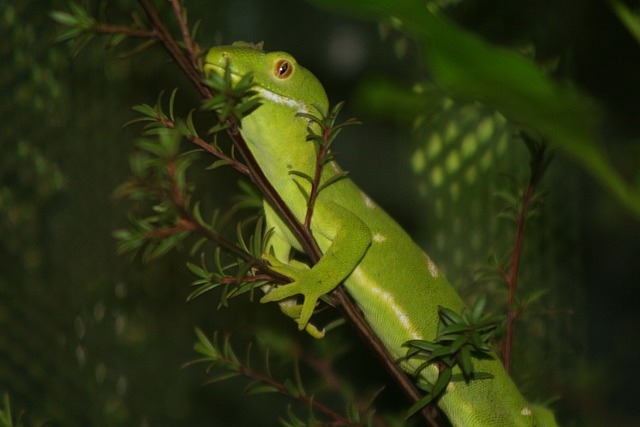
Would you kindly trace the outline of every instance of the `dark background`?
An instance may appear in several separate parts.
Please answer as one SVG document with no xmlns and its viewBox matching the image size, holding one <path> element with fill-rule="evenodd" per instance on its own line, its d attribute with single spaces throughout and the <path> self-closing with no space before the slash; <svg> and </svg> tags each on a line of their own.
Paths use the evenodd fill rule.
<svg viewBox="0 0 640 427">
<path fill-rule="evenodd" d="M 128 59 L 117 58 L 122 49 L 106 50 L 99 36 L 73 59 L 67 46 L 51 42 L 60 29 L 48 16 L 50 10 L 67 10 L 66 2 L 0 1 L 0 104 L 3 118 L 0 136 L 0 390 L 9 393 L 14 413 L 24 412 L 27 423 L 55 425 L 276 425 L 288 402 L 279 396 L 238 397 L 243 384 L 231 381 L 205 386 L 204 366 L 180 367 L 193 358 L 194 329 L 231 331 L 241 350 L 249 339 L 274 345 L 270 327 L 311 346 L 309 337 L 295 335 L 293 326 L 272 308 L 237 299 L 230 308 L 216 311 L 217 299 L 213 294 L 185 303 L 193 277 L 185 268 L 186 251 L 171 254 L 155 264 L 130 263 L 116 254 L 113 230 L 126 226 L 127 203 L 113 200 L 112 191 L 128 177 L 128 157 L 140 128 L 121 126 L 134 116 L 131 105 L 154 102 L 159 92 L 179 86 L 178 106 L 185 111 L 199 104 L 198 97 L 159 47 Z M 531 250 L 531 259 L 545 259 L 549 284 L 555 287 L 548 304 L 565 314 L 542 321 L 544 356 L 517 368 L 519 378 L 536 377 L 539 400 L 551 399 L 563 425 L 637 425 L 640 349 L 636 335 L 640 320 L 637 308 L 640 241 L 640 223 L 588 175 L 559 153 L 551 168 L 544 190 L 550 193 L 541 222 L 531 228 L 532 240 L 544 235 Z M 429 73 L 419 69 L 411 42 L 402 60 L 393 51 L 400 37 L 381 39 L 378 24 L 321 10 L 303 1 L 189 1 L 189 18 L 203 20 L 197 38 L 203 47 L 240 40 L 265 42 L 265 49 L 290 51 L 324 83 L 332 103 L 347 100 L 345 117 L 358 116 L 365 125 L 345 130 L 338 159 L 358 183 L 410 231 L 442 266 L 453 283 L 463 282 L 470 272 L 447 270 L 448 255 L 429 242 L 437 229 L 448 224 L 427 221 L 430 202 L 419 197 L 420 177 L 412 174 L 409 160 L 417 142 L 411 135 L 411 126 L 374 114 L 356 98 L 361 80 L 371 76 L 386 76 L 409 86 Z M 512 47 L 535 45 L 537 62 L 556 65 L 553 74 L 592 95 L 606 112 L 601 138 L 614 164 L 631 180 L 638 176 L 640 121 L 640 48 L 603 2 L 577 1 L 464 1 L 451 10 L 457 21 L 496 43 Z M 362 375 L 378 386 L 389 382 L 355 337 L 345 330 L 338 332 L 337 342 L 353 349 L 343 366 L 358 366 L 351 379 L 357 385 Z M 227 204 L 236 187 L 237 176 L 225 171 L 194 175 L 209 205 Z M 126 25 L 133 2 L 113 1 L 89 7 L 112 22 Z M 391 391 L 383 393 L 381 406 L 407 405 Z M 471 216 L 464 221 L 469 228 L 483 226 Z M 519 352 L 527 354 L 527 337 L 523 337 Z M 452 208 L 449 220 L 465 213 Z"/>
</svg>

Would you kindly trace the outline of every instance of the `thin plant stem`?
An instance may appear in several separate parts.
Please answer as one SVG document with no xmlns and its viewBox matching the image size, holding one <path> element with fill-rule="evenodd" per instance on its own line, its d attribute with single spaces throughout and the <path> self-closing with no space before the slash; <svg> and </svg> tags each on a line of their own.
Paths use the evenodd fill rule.
<svg viewBox="0 0 640 427">
<path fill-rule="evenodd" d="M 526 217 L 534 191 L 534 184 L 531 180 L 527 185 L 527 189 L 524 196 L 522 206 L 517 216 L 517 227 L 513 251 L 509 273 L 505 278 L 508 288 L 508 299 L 505 338 L 502 343 L 502 360 L 506 371 L 510 373 L 511 365 L 511 353 L 515 322 L 521 311 L 520 307 L 514 307 L 518 278 L 518 273 L 522 248 L 523 238 L 526 221 Z"/>
<path fill-rule="evenodd" d="M 315 173 L 311 188 L 305 220 L 305 227 L 310 233 L 311 227 L 311 220 L 313 215 L 315 203 L 319 192 L 324 161 L 324 159 L 328 152 L 326 145 L 329 132 L 329 130 L 323 131 L 325 144 L 322 144 L 319 148 L 318 154 L 316 157 Z"/>
<path fill-rule="evenodd" d="M 501 344 L 502 361 L 506 371 L 510 373 L 512 358 L 512 351 L 515 323 L 522 312 L 523 308 L 521 304 L 516 305 L 516 294 L 518 282 L 518 275 L 522 252 L 524 232 L 536 189 L 553 156 L 547 150 L 546 142 L 537 142 L 524 132 L 522 136 L 529 150 L 531 156 L 530 163 L 530 177 L 516 219 L 516 232 L 508 275 L 503 269 L 500 273 L 508 287 L 508 294 L 506 324 L 505 337 Z"/>
</svg>

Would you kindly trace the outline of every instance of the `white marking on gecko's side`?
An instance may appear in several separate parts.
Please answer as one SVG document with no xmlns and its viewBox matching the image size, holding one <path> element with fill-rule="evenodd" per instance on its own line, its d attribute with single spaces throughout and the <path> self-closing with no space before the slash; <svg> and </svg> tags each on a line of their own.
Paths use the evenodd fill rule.
<svg viewBox="0 0 640 427">
<path fill-rule="evenodd" d="M 363 199 L 366 206 L 371 209 L 375 209 L 376 208 L 376 204 L 363 192 L 360 192 L 361 196 Z"/>
<path fill-rule="evenodd" d="M 396 302 L 393 294 L 381 288 L 362 271 L 361 267 L 357 267 L 353 272 L 357 280 L 364 284 L 368 290 L 379 296 L 393 312 L 396 318 L 401 323 L 403 327 L 410 335 L 414 339 L 425 339 L 417 331 L 417 330 L 407 315 L 403 310 Z"/>
<path fill-rule="evenodd" d="M 532 416 L 532 412 L 530 408 L 529 407 L 525 407 L 521 410 L 521 414 L 525 416 Z"/>
<path fill-rule="evenodd" d="M 427 263 L 428 269 L 430 274 L 433 278 L 437 278 L 438 277 L 440 273 L 438 268 L 435 264 L 425 252 L 425 256 Z"/>
<path fill-rule="evenodd" d="M 378 233 L 376 233 L 375 235 L 374 233 L 373 240 L 374 242 L 381 243 L 385 241 L 386 241 L 387 238 L 385 236 Z"/>
</svg>

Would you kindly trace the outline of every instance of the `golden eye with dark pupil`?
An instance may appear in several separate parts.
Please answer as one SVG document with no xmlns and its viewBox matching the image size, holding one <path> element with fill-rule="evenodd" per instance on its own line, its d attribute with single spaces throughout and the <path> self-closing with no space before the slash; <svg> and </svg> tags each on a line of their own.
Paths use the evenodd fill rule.
<svg viewBox="0 0 640 427">
<path fill-rule="evenodd" d="M 280 59 L 276 64 L 274 69 L 274 73 L 277 78 L 284 79 L 288 78 L 292 74 L 293 70 L 293 67 L 289 60 L 284 59 Z"/>
</svg>

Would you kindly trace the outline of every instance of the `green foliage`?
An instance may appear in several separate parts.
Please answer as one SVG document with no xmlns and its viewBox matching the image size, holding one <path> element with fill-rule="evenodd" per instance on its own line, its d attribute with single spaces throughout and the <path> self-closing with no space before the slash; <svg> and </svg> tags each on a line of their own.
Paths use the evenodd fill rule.
<svg viewBox="0 0 640 427">
<path fill-rule="evenodd" d="M 331 111 L 326 114 L 317 107 L 318 115 L 307 113 L 297 113 L 298 116 L 309 119 L 307 141 L 311 141 L 314 145 L 316 156 L 315 175 L 312 177 L 300 171 L 290 171 L 289 173 L 303 179 L 310 185 L 310 192 L 308 192 L 302 184 L 296 180 L 294 181 L 307 200 L 307 214 L 305 220 L 305 227 L 309 229 L 316 199 L 322 190 L 344 178 L 349 174 L 345 171 L 341 171 L 337 172 L 323 181 L 323 173 L 325 166 L 333 160 L 333 156 L 330 150 L 331 145 L 344 127 L 349 125 L 360 124 L 356 119 L 349 119 L 339 124 L 336 124 L 337 117 L 345 103 L 339 102 Z"/>
<path fill-rule="evenodd" d="M 208 86 L 214 90 L 214 95 L 203 103 L 203 107 L 208 110 L 217 112 L 221 122 L 226 122 L 229 118 L 233 118 L 236 123 L 239 123 L 242 117 L 246 116 L 259 107 L 260 101 L 255 90 L 253 90 L 253 75 L 250 73 L 240 77 L 238 81 L 234 82 L 230 69 L 230 65 L 227 61 L 223 77 L 215 73 L 210 73 L 205 81 Z"/>
<path fill-rule="evenodd" d="M 221 248 L 217 247 L 214 251 L 213 257 L 213 268 L 212 272 L 207 266 L 203 254 L 200 265 L 192 263 L 187 263 L 188 269 L 199 278 L 190 284 L 196 289 L 189 295 L 188 301 L 205 293 L 221 287 L 222 291 L 220 298 L 219 307 L 227 306 L 230 299 L 250 292 L 253 301 L 253 291 L 258 287 L 273 282 L 273 278 L 264 276 L 255 276 L 252 271 L 255 265 L 255 261 L 249 261 L 237 256 L 233 261 L 223 264 Z M 243 222 L 238 223 L 237 230 L 237 238 L 241 249 L 252 256 L 252 260 L 258 260 L 266 251 L 266 243 L 269 237 L 269 233 L 263 233 L 263 220 L 261 216 L 256 222 L 255 228 L 251 234 L 247 243 L 243 234 Z"/>
<path fill-rule="evenodd" d="M 553 158 L 553 154 L 548 151 L 547 143 L 538 139 L 532 137 L 525 132 L 521 132 L 521 137 L 527 148 L 530 156 L 530 176 L 529 183 L 533 186 L 537 185 L 546 171 Z"/>
<path fill-rule="evenodd" d="M 126 27 L 106 26 L 99 22 L 90 12 L 86 5 L 72 1 L 68 3 L 69 12 L 55 10 L 50 12 L 50 16 L 55 22 L 69 28 L 56 35 L 54 42 L 68 42 L 72 48 L 72 56 L 76 56 L 99 34 L 107 35 L 106 48 L 113 48 L 119 45 L 128 38 L 144 38 L 143 42 L 136 46 L 132 51 L 122 55 L 123 58 L 140 52 L 156 44 L 157 40 L 153 32 L 145 29 L 142 18 L 134 11 L 132 15 L 132 23 Z"/>
<path fill-rule="evenodd" d="M 154 128 L 157 138 L 153 139 L 144 138 L 137 141 L 135 146 L 140 150 L 130 157 L 130 167 L 133 175 L 131 179 L 119 187 L 115 192 L 116 197 L 125 197 L 137 203 L 151 204 L 149 216 L 131 218 L 132 228 L 128 230 L 119 230 L 113 234 L 120 242 L 117 250 L 121 253 L 135 254 L 144 247 L 143 260 L 147 262 L 159 258 L 178 245 L 192 233 L 188 226 L 180 221 L 182 211 L 191 209 L 190 198 L 192 190 L 186 179 L 186 172 L 196 159 L 197 152 L 189 152 L 183 154 L 179 152 L 180 134 L 167 128 L 160 129 Z"/>
<path fill-rule="evenodd" d="M 438 331 L 433 341 L 421 340 L 412 340 L 406 343 L 408 349 L 406 359 L 412 358 L 422 361 L 415 374 L 419 375 L 423 370 L 435 367 L 438 373 L 436 379 L 432 384 L 424 380 L 419 381 L 418 386 L 426 392 L 425 396 L 413 405 L 408 412 L 408 417 L 414 414 L 438 399 L 445 391 L 449 382 L 479 380 L 491 378 L 490 374 L 475 371 L 472 358 L 494 357 L 490 354 L 492 350 L 490 342 L 502 319 L 490 314 L 484 314 L 485 298 L 479 298 L 471 310 L 465 309 L 461 315 L 442 307 L 439 308 L 439 318 Z M 460 374 L 453 374 L 456 368 L 460 370 Z"/>
<path fill-rule="evenodd" d="M 223 216 L 217 210 L 207 220 L 202 215 L 200 202 L 192 202 L 193 186 L 187 181 L 187 172 L 203 150 L 181 152 L 180 143 L 184 137 L 193 141 L 199 139 L 190 116 L 185 121 L 174 115 L 175 90 L 169 100 L 169 114 L 164 113 L 162 106 L 162 93 L 154 107 L 146 104 L 135 106 L 134 110 L 143 116 L 128 123 L 146 122 L 143 133 L 148 137 L 139 139 L 136 143 L 138 151 L 131 156 L 130 166 L 133 176 L 116 190 L 115 195 L 120 198 L 127 198 L 149 211 L 150 215 L 132 214 L 130 228 L 116 231 L 114 235 L 120 242 L 118 248 L 120 253 L 134 255 L 143 249 L 142 259 L 146 262 L 158 259 L 174 248 L 180 247 L 187 238 L 195 236 L 190 252 L 194 255 L 200 253 L 201 264 L 187 263 L 187 267 L 197 278 L 192 284 L 196 289 L 188 296 L 189 300 L 215 289 L 222 288 L 219 306 L 226 306 L 230 298 L 243 295 L 275 278 L 264 276 L 255 276 L 256 266 L 264 266 L 260 258 L 264 252 L 269 233 L 264 233 L 262 217 L 239 222 L 236 228 L 236 243 L 226 238 L 221 232 L 237 210 L 261 208 L 261 200 L 251 188 L 243 184 L 244 196 L 238 198 L 236 204 Z M 203 247 L 209 241 L 217 244 L 212 257 L 213 271 L 208 268 Z M 255 226 L 246 238 L 246 225 L 255 221 Z M 217 168 L 221 163 L 215 163 L 207 169 Z M 223 160 L 227 166 L 230 161 Z M 240 114 L 236 109 L 233 114 Z"/>
<path fill-rule="evenodd" d="M 55 42 L 61 42 L 76 39 L 80 39 L 78 45 L 80 48 L 90 41 L 97 34 L 92 30 L 97 24 L 96 20 L 82 7 L 78 3 L 70 2 L 69 5 L 70 12 L 52 11 L 50 15 L 52 19 L 60 24 L 71 28 L 65 32 L 61 33 L 56 37 Z M 79 50 L 77 48 L 76 54 Z"/>
<path fill-rule="evenodd" d="M 529 153 L 529 159 L 530 175 L 527 183 L 520 182 L 514 177 L 508 177 L 508 188 L 497 190 L 494 193 L 494 197 L 502 202 L 502 208 L 500 212 L 497 216 L 510 221 L 517 227 L 520 221 L 527 221 L 532 218 L 540 215 L 540 208 L 543 202 L 545 194 L 536 190 L 553 157 L 552 153 L 549 153 L 547 145 L 543 142 L 534 139 L 525 133 L 521 133 L 522 139 Z"/>
<path fill-rule="evenodd" d="M 326 115 L 321 111 L 319 107 L 314 106 L 318 112 L 318 115 L 307 113 L 297 113 L 298 116 L 309 119 L 311 123 L 317 124 L 321 132 L 317 132 L 314 126 L 310 125 L 308 131 L 307 141 L 313 141 L 318 156 L 322 150 L 328 152 L 332 144 L 345 126 L 361 124 L 361 122 L 352 118 L 338 124 L 336 122 L 338 116 L 344 105 L 344 101 L 341 101 L 332 108 Z M 323 165 L 332 160 L 332 156 L 327 155 L 323 157 Z"/>
<path fill-rule="evenodd" d="M 188 184 L 186 176 L 188 170 L 204 150 L 219 157 L 207 170 L 231 165 L 242 172 L 246 172 L 233 156 L 224 154 L 216 142 L 208 143 L 200 138 L 193 122 L 193 110 L 184 120 L 174 114 L 175 89 L 169 98 L 168 113 L 164 113 L 162 92 L 155 105 L 142 104 L 132 108 L 142 116 L 127 123 L 146 123 L 143 132 L 146 137 L 135 142 L 139 152 L 131 156 L 130 165 L 133 177 L 117 189 L 115 195 L 136 202 L 150 204 L 151 215 L 143 216 L 137 213 L 131 216 L 130 229 L 115 231 L 114 236 L 120 241 L 119 252 L 134 255 L 144 247 L 142 259 L 146 261 L 155 260 L 180 245 L 190 236 L 199 236 L 193 243 L 190 251 L 191 255 L 200 254 L 200 264 L 187 263 L 187 268 L 198 278 L 191 284 L 196 288 L 187 299 L 191 300 L 207 292 L 221 288 L 219 307 L 227 306 L 229 299 L 249 293 L 253 296 L 254 288 L 279 280 L 278 276 L 257 274 L 257 268 L 266 273 L 270 272 L 260 258 L 265 251 L 270 232 L 265 233 L 261 216 L 238 222 L 236 229 L 236 243 L 225 237 L 221 231 L 238 211 L 249 208 L 256 209 L 262 207 L 262 201 L 255 191 L 245 184 L 240 185 L 244 193 L 224 216 L 216 210 L 206 221 L 203 216 L 200 202 L 192 202 L 193 185 Z M 217 112 L 222 123 L 230 118 L 238 121 L 260 105 L 255 95 L 251 76 L 245 76 L 235 84 L 227 67 L 223 79 L 213 72 L 207 82 L 214 91 L 214 96 L 204 102 L 203 108 Z M 208 242 L 216 243 L 212 258 L 213 270 L 208 268 L 203 246 Z M 180 144 L 183 138 L 198 145 L 202 148 L 181 153 Z M 210 132 L 216 133 L 226 128 L 227 124 L 215 126 Z M 256 223 L 247 238 L 246 229 L 251 222 Z"/>
</svg>

